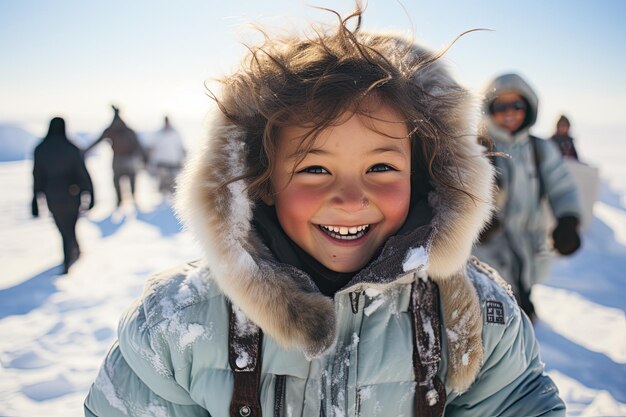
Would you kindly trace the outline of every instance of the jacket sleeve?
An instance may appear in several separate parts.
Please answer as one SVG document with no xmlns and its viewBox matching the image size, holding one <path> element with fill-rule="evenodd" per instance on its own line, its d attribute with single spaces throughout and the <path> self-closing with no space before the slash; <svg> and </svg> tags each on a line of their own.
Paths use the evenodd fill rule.
<svg viewBox="0 0 626 417">
<path fill-rule="evenodd" d="M 85 401 L 85 415 L 101 417 L 164 415 L 176 417 L 209 416 L 208 412 L 193 401 L 186 390 L 178 384 L 175 378 L 176 366 L 169 362 L 167 352 L 161 350 L 161 342 L 152 335 L 144 317 L 141 303 L 137 302 L 125 316 L 120 325 L 120 342 L 115 344 L 109 352 Z"/>
<path fill-rule="evenodd" d="M 475 381 L 469 389 L 449 403 L 445 413 L 447 417 L 497 416 L 508 417 L 520 416 L 535 417 L 548 417 L 565 416 L 565 406 L 558 394 L 558 390 L 554 383 L 544 372 L 544 367 L 539 357 L 539 350 L 532 326 L 528 318 L 515 306 L 509 322 L 504 326 L 486 324 L 483 332 L 484 336 L 485 354 L 484 363 Z"/>
<path fill-rule="evenodd" d="M 45 174 L 41 162 L 41 158 L 38 151 L 35 151 L 34 155 L 33 168 L 33 184 L 34 194 L 43 193 L 45 188 Z"/>
<path fill-rule="evenodd" d="M 46 177 L 40 159 L 39 153 L 36 149 L 34 153 L 33 164 L 33 196 L 31 204 L 31 211 L 34 216 L 38 216 L 39 210 L 37 198 L 40 193 L 44 193 Z"/>
<path fill-rule="evenodd" d="M 581 219 L 581 205 L 579 200 L 578 191 L 557 147 L 552 141 L 542 140 L 538 140 L 538 146 L 540 146 L 541 164 L 540 163 L 541 175 L 544 182 L 547 197 L 555 217 L 558 218 L 566 215 L 570 215 Z"/>
<path fill-rule="evenodd" d="M 104 140 L 108 138 L 109 133 L 109 129 L 108 128 L 103 131 L 103 132 L 97 139 L 83 150 L 83 154 L 85 154 Z"/>
</svg>

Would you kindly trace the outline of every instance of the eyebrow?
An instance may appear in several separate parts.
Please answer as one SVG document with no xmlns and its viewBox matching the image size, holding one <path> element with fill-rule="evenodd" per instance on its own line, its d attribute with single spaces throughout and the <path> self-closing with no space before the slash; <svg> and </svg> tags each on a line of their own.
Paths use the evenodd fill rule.
<svg viewBox="0 0 626 417">
<path fill-rule="evenodd" d="M 405 154 L 399 146 L 391 146 L 384 146 L 375 148 L 368 152 L 369 156 L 370 155 L 385 153 L 389 152 L 393 153 L 397 153 L 403 155 Z M 311 154 L 318 155 L 329 155 L 332 153 L 320 148 L 312 148 L 305 154 L 307 155 Z M 296 151 L 288 156 L 288 159 L 294 159 L 303 155 L 301 152 Z"/>
<path fill-rule="evenodd" d="M 404 155 L 404 153 L 401 148 L 402 147 L 396 146 L 382 146 L 384 147 L 379 147 L 374 149 L 367 153 L 372 154 L 376 154 L 389 152 L 398 153 Z"/>
</svg>

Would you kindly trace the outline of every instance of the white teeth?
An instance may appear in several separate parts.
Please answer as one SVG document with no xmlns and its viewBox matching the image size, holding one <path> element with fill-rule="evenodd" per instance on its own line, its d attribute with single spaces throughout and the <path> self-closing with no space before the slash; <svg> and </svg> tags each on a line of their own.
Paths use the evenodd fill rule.
<svg viewBox="0 0 626 417">
<path fill-rule="evenodd" d="M 323 230 L 330 232 L 329 235 L 337 239 L 346 240 L 351 240 L 363 237 L 370 225 L 350 226 L 352 227 L 340 226 L 335 226 L 319 225 Z"/>
</svg>

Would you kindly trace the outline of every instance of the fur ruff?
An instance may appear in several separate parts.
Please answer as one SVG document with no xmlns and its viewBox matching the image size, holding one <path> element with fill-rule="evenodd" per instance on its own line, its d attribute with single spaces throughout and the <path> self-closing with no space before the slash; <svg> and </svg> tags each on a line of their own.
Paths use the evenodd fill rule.
<svg viewBox="0 0 626 417">
<path fill-rule="evenodd" d="M 245 133 L 219 112 L 215 111 L 205 144 L 187 165 L 179 183 L 177 198 L 177 212 L 183 223 L 194 235 L 201 245 L 213 279 L 235 305 L 267 334 L 284 347 L 299 348 L 309 357 L 318 357 L 333 347 L 335 337 L 334 302 L 310 286 L 293 280 L 293 270 L 287 271 L 275 266 L 268 251 L 252 228 L 252 211 L 254 204 L 246 195 L 244 181 L 238 181 L 220 189 L 224 181 L 243 174 L 245 166 Z M 452 153 L 444 156 L 439 174 L 443 180 L 468 192 L 472 196 L 438 184 L 428 198 L 434 214 L 431 224 L 433 232 L 428 243 L 428 273 L 439 285 L 446 328 L 454 330 L 461 339 L 449 345 L 448 385 L 455 391 L 464 392 L 474 380 L 482 363 L 482 321 L 478 297 L 465 271 L 473 243 L 491 215 L 493 186 L 492 165 L 482 156 L 483 150 L 477 143 L 472 120 L 477 113 L 468 93 L 452 80 L 439 60 L 418 69 L 411 75 L 413 82 L 433 100 L 431 116 L 455 136 L 440 132 L 439 140 L 454 144 Z M 402 41 L 397 36 L 361 35 L 363 42 L 380 51 L 401 68 L 430 54 L 414 45 L 406 52 L 410 41 Z M 227 90 L 222 93 L 227 100 L 240 100 L 242 110 L 254 111 L 254 99 Z M 445 94 L 445 105 L 437 103 L 437 97 Z M 407 281 L 405 276 L 394 283 Z"/>
</svg>

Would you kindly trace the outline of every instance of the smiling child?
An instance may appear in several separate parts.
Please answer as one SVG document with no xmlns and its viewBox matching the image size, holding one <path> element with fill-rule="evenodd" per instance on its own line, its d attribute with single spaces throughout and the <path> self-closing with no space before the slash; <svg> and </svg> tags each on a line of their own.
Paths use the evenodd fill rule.
<svg viewBox="0 0 626 417">
<path fill-rule="evenodd" d="M 158 415 L 193 416 L 564 416 L 564 406 L 552 381 L 544 373 L 532 327 L 497 273 L 469 256 L 471 247 L 492 211 L 493 170 L 472 130 L 473 107 L 470 95 L 448 75 L 437 55 L 398 35 L 366 33 L 360 30 L 360 9 L 330 30 L 317 29 L 312 36 L 267 37 L 264 44 L 251 48 L 238 71 L 222 80 L 222 90 L 214 96 L 217 106 L 205 145 L 187 165 L 177 198 L 178 213 L 202 246 L 204 259 L 150 278 L 141 297 L 121 319 L 118 342 L 112 347 L 84 405 L 86 416 Z"/>
</svg>

